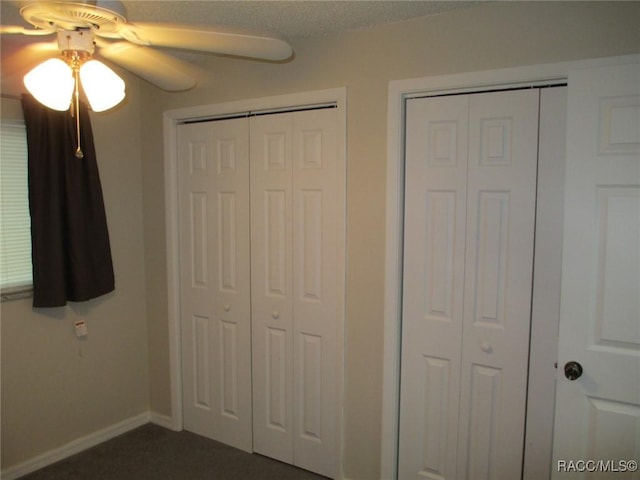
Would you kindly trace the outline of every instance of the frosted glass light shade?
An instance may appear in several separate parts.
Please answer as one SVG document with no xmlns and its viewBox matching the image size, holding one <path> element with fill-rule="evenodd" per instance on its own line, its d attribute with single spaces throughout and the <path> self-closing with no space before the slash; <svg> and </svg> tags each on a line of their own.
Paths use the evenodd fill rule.
<svg viewBox="0 0 640 480">
<path fill-rule="evenodd" d="M 60 111 L 64 111 L 68 110 L 70 106 L 75 83 L 72 70 L 64 61 L 58 58 L 52 58 L 40 64 L 25 75 L 24 80 L 25 87 L 39 102 L 52 109 Z"/>
<path fill-rule="evenodd" d="M 125 82 L 112 70 L 101 62 L 92 59 L 82 65 L 79 72 L 81 83 L 92 110 L 98 112 L 110 109 L 120 103 L 125 98 Z"/>
</svg>

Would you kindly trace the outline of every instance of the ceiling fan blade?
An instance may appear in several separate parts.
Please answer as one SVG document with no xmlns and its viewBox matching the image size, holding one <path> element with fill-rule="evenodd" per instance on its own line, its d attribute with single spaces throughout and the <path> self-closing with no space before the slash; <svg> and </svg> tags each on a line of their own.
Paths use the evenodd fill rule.
<svg viewBox="0 0 640 480">
<path fill-rule="evenodd" d="M 271 34 L 250 30 L 245 30 L 236 28 L 173 24 L 169 23 L 136 23 L 134 24 L 125 24 L 119 27 L 119 32 L 125 40 L 142 45 L 169 47 L 268 60 L 274 61 L 288 59 L 292 54 L 292 48 L 286 41 Z"/>
<path fill-rule="evenodd" d="M 0 25 L 0 34 L 21 34 L 29 36 L 39 36 L 48 35 L 56 33 L 56 28 L 52 27 L 48 29 L 42 29 L 36 28 L 28 29 L 24 27 L 20 26 Z"/>
<path fill-rule="evenodd" d="M 101 48 L 97 51 L 101 56 L 121 66 L 162 89 L 169 91 L 182 91 L 192 88 L 196 83 L 195 79 L 189 74 L 190 65 L 166 54 L 147 47 L 136 45 L 126 42 L 107 43 L 102 41 L 97 44 Z"/>
</svg>

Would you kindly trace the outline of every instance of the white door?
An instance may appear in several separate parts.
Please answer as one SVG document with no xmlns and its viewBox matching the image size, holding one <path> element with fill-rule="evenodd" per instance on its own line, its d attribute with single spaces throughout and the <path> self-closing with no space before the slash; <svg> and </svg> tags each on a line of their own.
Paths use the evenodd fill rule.
<svg viewBox="0 0 640 480">
<path fill-rule="evenodd" d="M 554 478 L 610 478 L 639 479 L 640 472 L 631 473 L 640 459 L 640 64 L 636 63 L 586 68 L 573 71 L 569 74 L 568 126 L 561 309 L 553 466 Z M 571 361 L 581 365 L 582 374 L 573 381 L 565 377 L 564 366 L 571 370 Z M 587 474 L 589 469 L 604 473 Z"/>
<path fill-rule="evenodd" d="M 183 420 L 186 429 L 247 451 L 252 449 L 250 270 L 249 219 L 249 142 L 248 118 L 178 126 L 180 242 L 181 327 L 183 363 Z"/>
<path fill-rule="evenodd" d="M 251 122 L 251 203 L 254 435 L 254 448 L 256 452 L 332 477 L 338 474 L 339 425 L 341 398 L 341 348 L 339 343 L 343 312 L 343 290 L 344 268 L 341 226 L 344 222 L 339 176 L 338 126 L 336 109 L 317 110 L 252 117 Z"/>
<path fill-rule="evenodd" d="M 252 207 L 251 233 L 252 291 L 252 326 L 254 418 L 254 448 L 256 452 L 272 457 L 287 463 L 293 463 L 293 412 L 292 408 L 293 384 L 292 328 L 293 324 L 292 291 L 292 149 L 291 119 L 288 114 L 252 119 L 251 145 L 252 155 L 251 201 Z"/>
<path fill-rule="evenodd" d="M 468 96 L 454 96 L 409 101 L 407 106 L 405 188 L 405 213 L 401 385 L 400 404 L 399 479 L 432 478 L 455 479 L 458 422 L 463 304 L 466 207 L 468 120 Z"/>
<path fill-rule="evenodd" d="M 525 418 L 532 275 L 538 127 L 538 90 L 515 91 L 408 100 L 407 115 L 402 351 L 399 458 L 399 478 L 492 479 L 519 478 L 521 474 Z"/>
</svg>

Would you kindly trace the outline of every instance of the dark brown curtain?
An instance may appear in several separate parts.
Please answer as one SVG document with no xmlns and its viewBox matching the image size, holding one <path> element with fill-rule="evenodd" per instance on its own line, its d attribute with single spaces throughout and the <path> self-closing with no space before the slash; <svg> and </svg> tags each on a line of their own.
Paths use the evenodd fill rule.
<svg viewBox="0 0 640 480">
<path fill-rule="evenodd" d="M 23 95 L 22 99 L 28 146 L 28 177 L 32 240 L 34 307 L 54 307 L 66 305 L 67 301 L 79 302 L 100 296 L 114 290 L 114 277 L 108 231 L 92 133 L 87 107 L 82 104 L 80 109 L 81 129 L 81 143 L 84 156 L 81 160 L 74 155 L 77 146 L 75 120 L 68 112 L 54 111 L 42 105 L 29 95 Z"/>
</svg>

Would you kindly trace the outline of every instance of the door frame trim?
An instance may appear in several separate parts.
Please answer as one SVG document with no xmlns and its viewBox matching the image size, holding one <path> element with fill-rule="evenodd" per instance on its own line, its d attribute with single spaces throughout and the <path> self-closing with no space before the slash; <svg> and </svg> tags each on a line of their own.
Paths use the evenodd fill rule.
<svg viewBox="0 0 640 480">
<path fill-rule="evenodd" d="M 401 335 L 402 283 L 404 192 L 404 157 L 405 99 L 417 96 L 477 92 L 518 87 L 533 87 L 556 82 L 566 82 L 569 70 L 578 62 L 564 62 L 562 63 L 537 65 L 394 81 L 389 82 L 387 129 L 387 157 L 385 261 L 385 288 L 383 346 L 383 392 L 380 476 L 386 479 L 397 479 L 399 420 L 399 403 Z M 533 362 L 543 359 L 532 359 Z"/>
<path fill-rule="evenodd" d="M 169 360 L 170 365 L 171 429 L 178 431 L 183 430 L 182 379 L 182 357 L 180 321 L 179 240 L 177 126 L 184 121 L 230 115 L 252 111 L 272 111 L 329 103 L 335 103 L 338 109 L 339 126 L 338 131 L 339 171 L 339 191 L 342 207 L 341 211 L 344 221 L 339 222 L 339 236 L 342 247 L 339 260 L 341 267 L 338 277 L 343 282 L 342 291 L 346 294 L 346 172 L 347 153 L 346 132 L 347 91 L 346 87 L 297 93 L 172 109 L 163 112 L 163 133 L 165 206 L 167 281 L 168 326 Z M 344 405 L 344 378 L 346 298 L 344 294 L 341 298 L 341 312 L 337 333 L 340 371 L 338 381 L 338 396 Z M 338 408 L 339 456 L 338 472 L 342 475 L 342 451 L 344 433 L 343 408 Z"/>
</svg>

